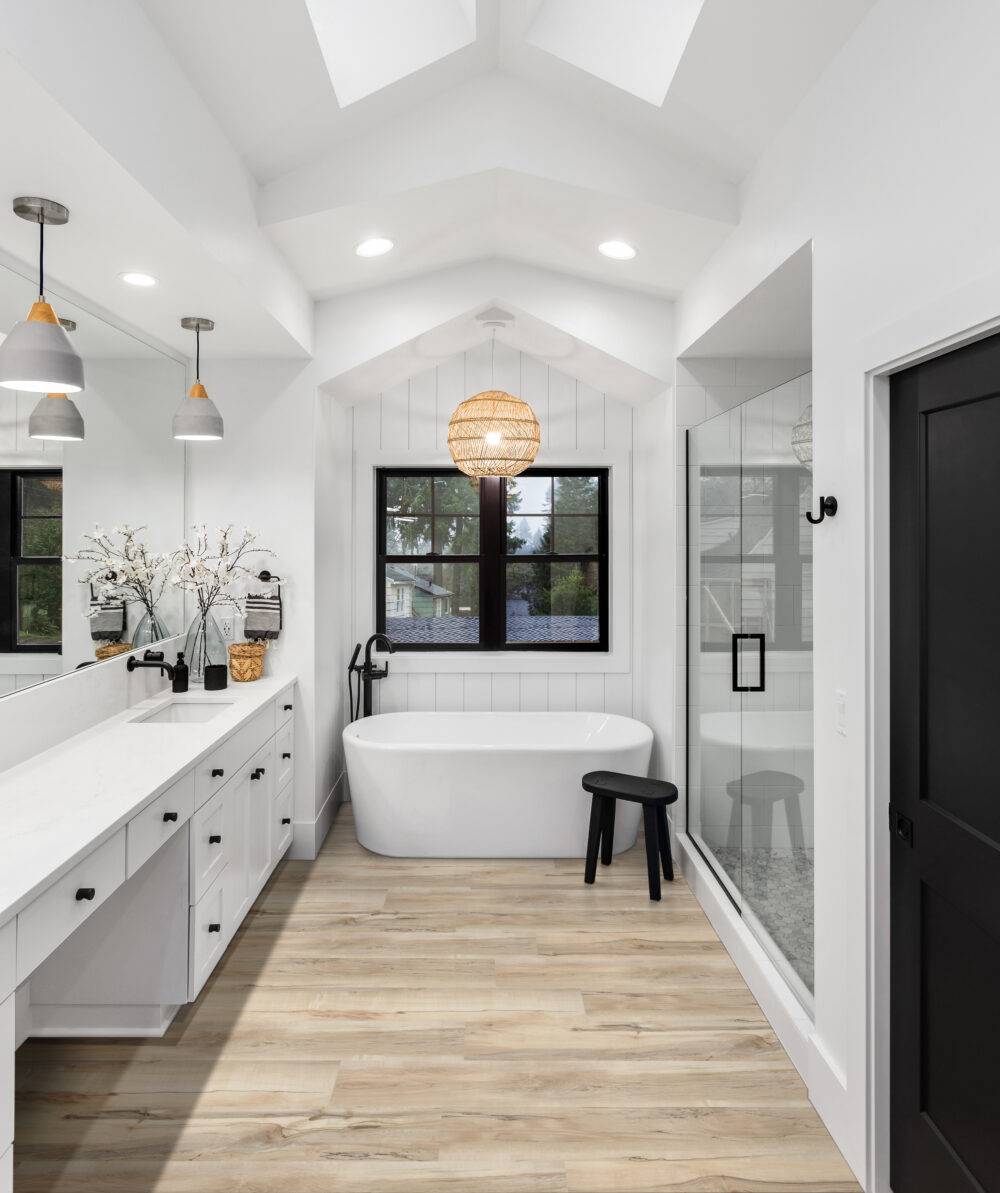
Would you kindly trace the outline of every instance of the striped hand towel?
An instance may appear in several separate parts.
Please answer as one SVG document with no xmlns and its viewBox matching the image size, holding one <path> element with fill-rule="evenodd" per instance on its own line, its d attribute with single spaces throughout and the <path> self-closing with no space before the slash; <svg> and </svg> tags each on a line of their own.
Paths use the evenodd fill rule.
<svg viewBox="0 0 1000 1193">
<path fill-rule="evenodd" d="M 248 594 L 245 605 L 245 614 L 244 635 L 247 640 L 260 640 L 277 638 L 282 627 L 282 603 L 280 593 L 263 593 L 261 594 Z"/>
</svg>

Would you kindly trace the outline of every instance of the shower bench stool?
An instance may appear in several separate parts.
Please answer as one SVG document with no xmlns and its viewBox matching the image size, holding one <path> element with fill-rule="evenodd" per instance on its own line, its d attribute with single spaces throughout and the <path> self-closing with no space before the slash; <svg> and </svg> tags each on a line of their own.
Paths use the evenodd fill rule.
<svg viewBox="0 0 1000 1193">
<path fill-rule="evenodd" d="M 616 800 L 620 799 L 640 804 L 642 808 L 650 900 L 659 901 L 661 897 L 660 864 L 665 880 L 674 881 L 666 808 L 678 799 L 677 787 L 669 782 L 614 772 L 594 771 L 583 775 L 582 788 L 592 793 L 591 812 L 585 870 L 585 882 L 592 885 L 595 881 L 598 851 L 603 865 L 609 865 L 612 860 Z"/>
</svg>

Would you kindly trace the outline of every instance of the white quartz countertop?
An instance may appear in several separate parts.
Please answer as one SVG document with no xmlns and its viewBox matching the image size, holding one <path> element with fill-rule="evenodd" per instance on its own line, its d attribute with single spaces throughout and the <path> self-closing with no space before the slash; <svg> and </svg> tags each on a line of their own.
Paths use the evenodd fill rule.
<svg viewBox="0 0 1000 1193">
<path fill-rule="evenodd" d="M 294 682 L 294 677 L 268 677 L 251 683 L 232 685 L 221 691 L 204 692 L 201 688 L 174 696 L 169 689 L 108 719 L 13 768 L 0 773 L 0 925 L 11 918 L 44 889 L 105 840 Z M 171 700 L 190 703 L 218 703 L 225 707 L 209 721 L 183 724 L 135 722 Z"/>
</svg>

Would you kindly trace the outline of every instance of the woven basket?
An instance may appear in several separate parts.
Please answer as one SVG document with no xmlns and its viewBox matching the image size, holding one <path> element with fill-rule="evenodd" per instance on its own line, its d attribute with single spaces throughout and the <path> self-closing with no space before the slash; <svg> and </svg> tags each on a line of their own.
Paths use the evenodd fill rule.
<svg viewBox="0 0 1000 1193">
<path fill-rule="evenodd" d="M 266 642 L 246 642 L 231 644 L 228 649 L 229 655 L 229 668 L 232 679 L 237 682 L 251 682 L 260 679 L 263 674 Z"/>
<path fill-rule="evenodd" d="M 110 642 L 98 647 L 95 651 L 96 659 L 100 661 L 131 651 L 133 648 L 131 642 Z"/>
</svg>

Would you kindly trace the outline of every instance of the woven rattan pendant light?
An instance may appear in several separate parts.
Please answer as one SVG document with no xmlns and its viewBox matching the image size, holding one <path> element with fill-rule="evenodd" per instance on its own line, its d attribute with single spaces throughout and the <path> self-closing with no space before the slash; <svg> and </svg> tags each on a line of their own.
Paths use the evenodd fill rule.
<svg viewBox="0 0 1000 1193">
<path fill-rule="evenodd" d="M 470 477 L 514 477 L 533 464 L 540 445 L 540 429 L 538 421 L 529 404 L 505 391 L 492 388 L 466 399 L 456 408 L 449 422 L 448 445 L 453 460 L 458 468 Z M 493 337 L 491 348 L 491 377 L 495 379 L 495 330 L 507 320 L 484 320 L 485 324 L 492 325 Z"/>
</svg>

